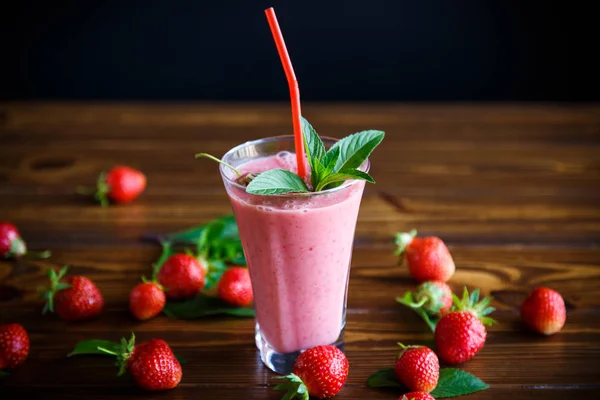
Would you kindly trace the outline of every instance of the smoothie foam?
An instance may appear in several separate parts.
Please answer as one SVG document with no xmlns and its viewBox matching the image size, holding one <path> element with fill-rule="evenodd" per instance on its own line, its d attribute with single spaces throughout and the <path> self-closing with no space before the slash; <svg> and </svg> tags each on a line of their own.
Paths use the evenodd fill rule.
<svg viewBox="0 0 600 400">
<path fill-rule="evenodd" d="M 257 323 L 263 338 L 276 352 L 289 353 L 316 346 L 334 343 L 338 338 L 345 322 L 346 292 L 356 223 L 365 181 L 353 181 L 350 185 L 331 191 L 309 195 L 260 196 L 249 194 L 240 186 L 226 185 L 239 230 L 252 281 Z M 270 169 L 281 168 L 296 172 L 295 154 L 283 152 L 276 155 L 252 160 L 237 167 L 242 172 L 263 172 Z"/>
</svg>

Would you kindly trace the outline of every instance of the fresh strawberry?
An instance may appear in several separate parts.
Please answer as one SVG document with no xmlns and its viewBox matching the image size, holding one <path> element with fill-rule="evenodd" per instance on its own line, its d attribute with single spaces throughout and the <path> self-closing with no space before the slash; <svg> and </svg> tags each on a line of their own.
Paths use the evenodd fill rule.
<svg viewBox="0 0 600 400">
<path fill-rule="evenodd" d="M 205 270 L 201 265 L 197 258 L 187 254 L 178 253 L 170 256 L 162 266 L 158 274 L 158 282 L 165 288 L 167 298 L 175 300 L 192 298 L 198 294 L 204 288 L 205 282 Z"/>
<path fill-rule="evenodd" d="M 218 286 L 218 294 L 221 299 L 232 305 L 240 307 L 247 307 L 251 305 L 253 300 L 253 295 L 251 281 L 248 269 L 243 267 L 231 267 L 225 271 L 220 279 Z"/>
<path fill-rule="evenodd" d="M 566 320 L 566 311 L 564 299 L 559 293 L 551 289 L 544 287 L 538 287 L 531 291 L 521 307 L 521 318 L 527 327 L 534 331 L 547 335 L 551 335 L 560 331 L 564 325 Z"/>
<path fill-rule="evenodd" d="M 19 324 L 14 323 L 12 324 L 4 325 L 0 326 L 0 370 L 7 368 L 14 368 L 22 364 L 28 356 L 30 345 L 29 337 L 25 329 Z"/>
<path fill-rule="evenodd" d="M 135 199 L 145 190 L 147 181 L 145 175 L 140 171 L 127 166 L 116 166 L 107 173 L 101 173 L 98 178 L 97 183 L 96 193 L 95 197 L 104 207 L 108 205 L 109 200 L 119 204 L 132 202 Z"/>
<path fill-rule="evenodd" d="M 135 346 L 135 336 L 133 332 L 129 340 L 122 338 L 120 343 L 113 343 L 103 340 L 103 347 L 98 347 L 98 340 L 87 340 L 78 343 L 73 352 L 68 356 L 88 354 L 109 354 L 117 357 L 117 364 L 120 368 L 118 373 L 121 377 L 128 369 L 138 386 L 146 390 L 155 391 L 175 388 L 180 382 L 182 375 L 181 365 L 166 342 L 158 338 Z"/>
<path fill-rule="evenodd" d="M 411 392 L 405 394 L 397 400 L 435 400 L 435 398 L 428 393 L 422 392 Z"/>
<path fill-rule="evenodd" d="M 67 272 L 67 268 L 65 265 L 57 274 L 55 270 L 51 269 L 48 272 L 51 284 L 49 289 L 42 289 L 46 291 L 41 297 L 47 300 L 43 313 L 56 311 L 60 318 L 66 321 L 77 321 L 89 319 L 95 317 L 101 313 L 103 309 L 104 303 L 103 297 L 101 293 L 92 281 L 86 277 L 76 275 L 68 277 L 61 283 Z"/>
<path fill-rule="evenodd" d="M 276 386 L 274 390 L 288 390 L 285 399 L 292 399 L 297 396 L 302 399 L 308 399 L 309 395 L 322 399 L 333 397 L 341 390 L 347 379 L 349 366 L 348 361 L 344 353 L 336 347 L 330 346 L 317 346 L 305 351 L 299 355 L 295 363 L 292 374 L 279 378 L 288 380 L 288 382 Z"/>
<path fill-rule="evenodd" d="M 485 326 L 496 322 L 487 316 L 494 311 L 494 307 L 489 307 L 492 297 L 486 297 L 479 303 L 479 289 L 474 290 L 470 297 L 466 287 L 463 293 L 462 301 L 455 295 L 453 295 L 455 310 L 442 317 L 438 323 L 434 333 L 436 347 L 439 358 L 444 362 L 448 364 L 458 364 L 469 360 L 475 356 L 481 349 L 484 345 L 487 333 Z"/>
<path fill-rule="evenodd" d="M 15 226 L 8 222 L 0 222 L 0 258 L 9 258 L 23 256 L 26 252 L 26 245 Z"/>
<path fill-rule="evenodd" d="M 146 390 L 154 391 L 171 389 L 176 387 L 180 382 L 182 375 L 182 368 L 169 346 L 165 341 L 158 339 L 154 339 L 148 342 L 135 346 L 130 356 L 127 361 L 127 367 L 134 378 L 138 386 Z"/>
<path fill-rule="evenodd" d="M 405 346 L 400 343 L 398 344 L 403 348 L 397 357 L 394 369 L 398 381 L 409 389 L 414 391 L 431 392 L 437 385 L 439 377 L 439 371 L 440 367 L 438 358 L 432 350 L 424 346 Z"/>
<path fill-rule="evenodd" d="M 166 297 L 162 287 L 157 282 L 145 282 L 145 281 L 134 287 L 130 294 L 129 303 L 131 313 L 139 320 L 147 320 L 153 318 L 162 312 L 166 303 Z"/>
<path fill-rule="evenodd" d="M 27 255 L 36 258 L 47 258 L 51 255 L 48 251 L 32 253 L 28 253 L 26 244 L 16 227 L 11 222 L 0 222 L 0 259 L 5 258 L 15 258 Z"/>
<path fill-rule="evenodd" d="M 396 243 L 398 247 L 396 254 L 407 261 L 410 273 L 417 281 L 422 282 L 430 280 L 446 282 L 452 277 L 455 271 L 455 265 L 449 250 L 441 239 L 437 237 L 417 237 L 417 232 L 414 230 L 409 233 L 400 233 L 396 234 Z"/>
</svg>

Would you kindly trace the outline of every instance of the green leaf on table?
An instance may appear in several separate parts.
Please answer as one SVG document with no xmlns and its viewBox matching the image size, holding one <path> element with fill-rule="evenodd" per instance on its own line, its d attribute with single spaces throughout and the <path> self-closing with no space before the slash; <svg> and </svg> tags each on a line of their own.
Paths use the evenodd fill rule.
<svg viewBox="0 0 600 400">
<path fill-rule="evenodd" d="M 209 260 L 205 262 L 207 263 L 208 271 L 206 277 L 205 290 L 211 289 L 216 286 L 221 277 L 227 268 L 226 264 L 220 260 Z"/>
<path fill-rule="evenodd" d="M 168 317 L 182 319 L 194 319 L 216 315 L 229 315 L 243 317 L 254 317 L 255 313 L 253 308 L 245 307 L 238 307 L 232 306 L 215 297 L 211 297 L 202 293 L 195 298 L 181 302 L 167 302 L 163 311 Z"/>
<path fill-rule="evenodd" d="M 206 224 L 201 225 L 185 230 L 176 232 L 166 235 L 164 239 L 175 244 L 187 244 L 196 245 L 203 234 L 203 231 L 208 228 L 209 230 L 211 225 L 219 224 L 223 224 L 224 227 L 221 233 L 221 238 L 239 238 L 239 231 L 233 214 L 229 214 L 214 220 Z"/>
<path fill-rule="evenodd" d="M 465 371 L 454 368 L 441 368 L 438 383 L 435 389 L 431 393 L 432 396 L 437 399 L 460 396 L 469 394 L 489 388 L 489 385 L 473 375 Z"/>
<path fill-rule="evenodd" d="M 309 191 L 304 181 L 297 175 L 289 171 L 282 169 L 274 169 L 263 172 L 250 182 L 246 189 L 246 192 L 257 195 L 271 195 L 291 193 L 300 193 Z"/>
<path fill-rule="evenodd" d="M 0 370 L 0 378 L 3 377 L 9 376 L 10 374 L 8 372 Z"/>
<path fill-rule="evenodd" d="M 403 385 L 398 382 L 393 368 L 387 368 L 376 372 L 368 377 L 367 383 L 369 387 L 403 387 Z"/>
<path fill-rule="evenodd" d="M 337 172 L 342 170 L 359 168 L 369 156 L 372 152 L 382 141 L 384 137 L 384 132 L 376 130 L 367 130 L 347 136 L 341 139 L 334 144 L 331 149 L 339 148 L 340 154 L 335 166 L 333 172 Z"/>
<path fill-rule="evenodd" d="M 489 388 L 489 386 L 473 375 L 463 370 L 452 368 L 441 368 L 438 383 L 435 389 L 430 393 L 434 398 L 439 399 L 465 395 Z M 398 387 L 405 388 L 402 384 L 398 382 L 393 368 L 387 368 L 376 372 L 369 377 L 367 383 L 369 387 Z"/>
<path fill-rule="evenodd" d="M 97 354 L 107 355 L 108 354 L 104 351 L 99 350 L 99 348 L 103 348 L 110 351 L 117 353 L 121 350 L 121 344 L 109 341 L 92 339 L 93 340 L 87 340 L 81 341 L 77 343 L 74 349 L 68 355 L 68 357 L 76 355 Z"/>
<path fill-rule="evenodd" d="M 212 259 L 222 260 L 224 262 L 231 263 L 237 265 L 246 265 L 246 262 L 241 241 L 240 239 L 223 238 L 215 241 L 211 244 L 208 257 Z"/>
<path fill-rule="evenodd" d="M 223 233 L 225 230 L 225 222 L 218 220 L 212 222 L 205 225 L 196 244 L 197 248 L 198 254 L 205 254 L 208 252 L 209 248 L 213 242 L 223 237 Z"/>
</svg>

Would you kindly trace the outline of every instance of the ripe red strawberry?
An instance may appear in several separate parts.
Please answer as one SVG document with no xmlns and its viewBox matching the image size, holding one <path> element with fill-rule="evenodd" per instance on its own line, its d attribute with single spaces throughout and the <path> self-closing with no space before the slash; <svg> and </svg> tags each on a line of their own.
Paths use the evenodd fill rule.
<svg viewBox="0 0 600 400">
<path fill-rule="evenodd" d="M 408 265 L 410 274 L 418 281 L 422 282 L 430 280 L 446 282 L 452 277 L 455 271 L 455 265 L 448 249 L 442 240 L 437 237 L 416 237 L 417 232 L 414 230 L 409 233 L 400 233 L 396 234 L 396 243 L 398 247 L 396 254 L 405 259 Z"/>
<path fill-rule="evenodd" d="M 104 347 L 98 347 L 98 340 L 83 341 L 78 343 L 73 352 L 68 356 L 88 354 L 109 354 L 117 357 L 117 364 L 120 368 L 118 375 L 123 375 L 128 369 L 138 386 L 144 389 L 152 391 L 165 390 L 175 388 L 180 382 L 182 375 L 181 365 L 166 342 L 158 338 L 135 346 L 135 336 L 133 332 L 129 341 L 122 337 L 120 344 L 103 341 Z"/>
<path fill-rule="evenodd" d="M 134 378 L 138 386 L 146 390 L 154 391 L 171 389 L 176 387 L 180 382 L 182 375 L 182 368 L 169 346 L 165 341 L 158 339 L 154 339 L 148 342 L 143 343 L 134 347 L 133 351 L 127 361 L 127 367 Z"/>
<path fill-rule="evenodd" d="M 560 331 L 564 325 L 566 320 L 566 310 L 564 300 L 559 293 L 551 289 L 544 287 L 538 287 L 531 291 L 521 307 L 521 317 L 526 326 L 532 330 L 547 335 L 551 335 Z"/>
<path fill-rule="evenodd" d="M 204 288 L 205 282 L 205 270 L 197 259 L 190 255 L 179 253 L 170 256 L 162 266 L 158 274 L 158 282 L 165 288 L 167 298 L 175 300 L 192 298 L 198 294 Z"/>
<path fill-rule="evenodd" d="M 435 400 L 435 398 L 428 393 L 420 392 L 411 392 L 405 394 L 397 400 Z"/>
<path fill-rule="evenodd" d="M 15 258 L 27 255 L 36 258 L 48 258 L 51 252 L 47 251 L 32 253 L 28 253 L 26 244 L 22 238 L 17 228 L 11 222 L 0 222 L 0 259 L 5 258 Z"/>
<path fill-rule="evenodd" d="M 61 280 L 65 277 L 67 270 L 66 266 L 60 270 L 58 274 L 52 269 L 48 271 L 51 284 L 49 289 L 43 289 L 46 291 L 41 297 L 47 300 L 43 313 L 56 311 L 60 318 L 66 321 L 79 321 L 93 318 L 101 313 L 104 305 L 104 301 L 101 293 L 92 281 L 86 277 L 74 275 L 67 278 L 62 283 Z"/>
<path fill-rule="evenodd" d="M 162 312 L 166 303 L 166 296 L 161 286 L 155 282 L 143 282 L 134 287 L 130 294 L 129 303 L 131 313 L 139 320 L 147 320 L 153 318 Z"/>
<path fill-rule="evenodd" d="M 19 324 L 14 323 L 12 324 L 4 325 L 0 326 L 0 370 L 7 368 L 14 368 L 22 364 L 28 356 L 30 345 L 29 337 L 25 329 Z"/>
<path fill-rule="evenodd" d="M 494 307 L 488 307 L 492 299 L 491 297 L 486 297 L 479 303 L 479 289 L 475 289 L 470 297 L 465 287 L 462 300 L 459 300 L 457 296 L 453 295 L 454 303 L 456 310 L 451 312 L 446 315 L 438 322 L 434 333 L 437 353 L 440 359 L 447 364 L 458 364 L 470 360 L 484 345 L 487 333 L 484 325 L 490 325 L 496 322 L 487 316 L 494 311 Z"/>
<path fill-rule="evenodd" d="M 437 385 L 439 377 L 439 371 L 440 367 L 438 358 L 432 350 L 424 346 L 405 346 L 400 343 L 398 344 L 403 348 L 397 357 L 394 369 L 398 381 L 408 388 L 409 390 L 425 392 L 431 392 Z"/>
<path fill-rule="evenodd" d="M 231 267 L 225 271 L 220 279 L 218 286 L 218 294 L 221 299 L 232 305 L 240 307 L 247 307 L 251 305 L 253 300 L 253 295 L 251 281 L 248 269 L 243 267 Z"/>
<path fill-rule="evenodd" d="M 96 198 L 103 206 L 107 206 L 109 198 L 112 202 L 121 204 L 130 202 L 137 198 L 145 189 L 147 181 L 145 175 L 140 171 L 127 166 L 116 166 L 107 173 L 100 174 L 97 181 Z"/>
<path fill-rule="evenodd" d="M 18 257 L 24 255 L 26 252 L 26 245 L 15 226 L 8 222 L 0 222 L 0 258 L 5 258 Z"/>
<path fill-rule="evenodd" d="M 300 354 L 295 363 L 292 374 L 279 378 L 288 380 L 289 382 L 278 385 L 273 389 L 278 390 L 289 390 L 284 398 L 291 399 L 297 395 L 303 399 L 308 399 L 308 395 L 323 399 L 329 398 L 335 396 L 343 387 L 347 379 L 349 366 L 348 361 L 344 353 L 335 346 L 316 346 Z"/>
</svg>

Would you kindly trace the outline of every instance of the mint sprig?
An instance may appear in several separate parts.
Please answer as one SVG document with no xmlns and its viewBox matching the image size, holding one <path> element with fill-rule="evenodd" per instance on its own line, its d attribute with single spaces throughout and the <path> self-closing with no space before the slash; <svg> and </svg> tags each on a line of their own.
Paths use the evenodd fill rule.
<svg viewBox="0 0 600 400">
<path fill-rule="evenodd" d="M 384 137 L 384 132 L 376 130 L 369 130 L 356 133 L 339 140 L 327 152 L 322 141 L 313 127 L 306 119 L 302 117 L 302 128 L 308 161 L 311 168 L 311 183 L 315 192 L 337 187 L 350 179 L 365 180 L 371 183 L 375 183 L 374 179 L 367 173 L 358 169 L 382 141 Z"/>
<path fill-rule="evenodd" d="M 318 192 L 338 187 L 348 180 L 364 180 L 375 184 L 374 179 L 367 173 L 359 169 L 372 152 L 382 141 L 384 137 L 384 132 L 376 130 L 368 130 L 355 133 L 339 140 L 328 151 L 314 128 L 305 118 L 301 117 L 302 129 L 305 149 L 311 172 L 310 181 L 311 188 L 295 173 L 281 169 L 275 169 L 257 174 L 243 174 L 236 168 L 209 154 L 203 153 L 196 154 L 196 158 L 207 157 L 233 170 L 237 176 L 236 182 L 246 186 L 246 192 L 257 195 L 276 195 L 292 193 Z"/>
</svg>

